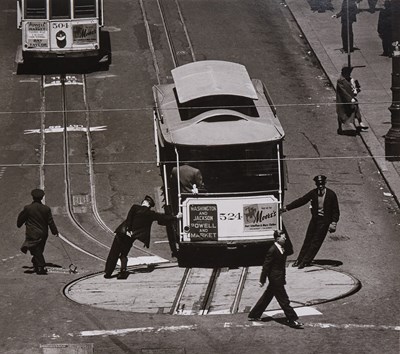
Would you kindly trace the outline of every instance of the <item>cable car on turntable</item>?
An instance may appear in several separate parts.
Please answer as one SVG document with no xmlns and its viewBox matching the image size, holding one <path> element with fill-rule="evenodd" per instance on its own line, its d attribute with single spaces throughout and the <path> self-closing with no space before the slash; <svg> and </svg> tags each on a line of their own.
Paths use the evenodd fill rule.
<svg viewBox="0 0 400 354">
<path fill-rule="evenodd" d="M 264 260 L 267 249 L 274 241 L 273 230 L 284 228 L 280 211 L 286 187 L 286 169 L 283 154 L 284 132 L 266 87 L 259 79 L 251 79 L 244 65 L 224 61 L 206 60 L 183 65 L 172 70 L 173 83 L 155 85 L 153 89 L 155 103 L 154 124 L 157 159 L 163 182 L 159 199 L 164 201 L 164 209 L 174 214 L 181 213 L 183 217 L 176 226 L 166 227 L 172 253 L 177 253 L 178 264 L 182 267 L 230 267 L 260 265 Z M 188 168 L 185 164 L 201 172 L 203 186 L 197 186 L 198 190 L 187 191 L 182 188 L 183 174 Z"/>
</svg>

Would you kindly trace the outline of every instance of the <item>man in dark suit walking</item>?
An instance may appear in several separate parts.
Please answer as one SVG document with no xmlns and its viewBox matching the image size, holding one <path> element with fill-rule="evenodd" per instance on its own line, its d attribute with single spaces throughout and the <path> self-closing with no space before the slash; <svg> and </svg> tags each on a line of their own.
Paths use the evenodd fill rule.
<svg viewBox="0 0 400 354">
<path fill-rule="evenodd" d="M 47 274 L 47 271 L 45 267 L 45 260 L 43 254 L 48 235 L 48 228 L 50 227 L 52 234 L 58 236 L 58 231 L 53 219 L 51 209 L 45 205 L 41 203 L 45 193 L 40 189 L 35 189 L 30 192 L 34 201 L 30 204 L 25 206 L 23 210 L 19 214 L 17 220 L 17 227 L 19 228 L 25 224 L 26 228 L 26 237 L 21 249 L 24 254 L 29 250 L 32 256 L 32 261 L 36 274 Z"/>
<path fill-rule="evenodd" d="M 286 258 L 287 258 L 284 247 L 285 246 L 286 236 L 284 232 L 279 230 L 275 230 L 274 235 L 275 243 L 269 248 L 262 269 L 262 271 L 259 282 L 260 287 L 264 286 L 267 276 L 269 282 L 265 291 L 256 304 L 249 313 L 248 317 L 250 321 L 260 320 L 263 313 L 273 298 L 275 297 L 285 314 L 287 319 L 287 325 L 294 328 L 303 328 L 303 324 L 298 321 L 298 317 L 294 309 L 290 306 L 290 302 L 284 286 L 286 283 Z"/>
<path fill-rule="evenodd" d="M 337 224 L 340 214 L 338 200 L 335 192 L 328 188 L 326 188 L 326 176 L 322 175 L 318 175 L 313 179 L 317 187 L 300 198 L 295 200 L 291 203 L 282 208 L 282 212 L 288 211 L 302 206 L 311 201 L 311 211 L 312 217 L 309 223 L 304 242 L 298 257 L 292 266 L 298 266 L 299 269 L 309 266 L 318 252 L 328 232 L 335 232 Z"/>
</svg>

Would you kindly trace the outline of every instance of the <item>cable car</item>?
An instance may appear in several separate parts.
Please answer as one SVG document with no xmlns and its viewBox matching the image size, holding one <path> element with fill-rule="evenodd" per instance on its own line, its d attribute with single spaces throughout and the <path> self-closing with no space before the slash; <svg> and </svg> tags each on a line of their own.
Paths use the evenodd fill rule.
<svg viewBox="0 0 400 354">
<path fill-rule="evenodd" d="M 17 57 L 17 62 L 21 62 L 26 58 L 72 57 L 95 57 L 100 55 L 100 46 L 101 28 L 104 24 L 103 13 L 103 0 L 17 0 L 17 28 L 22 31 L 22 44 L 19 49 Z"/>
<path fill-rule="evenodd" d="M 183 217 L 175 227 L 166 227 L 171 248 L 174 254 L 176 246 L 179 267 L 216 267 L 261 265 L 267 249 L 273 242 L 273 230 L 283 228 L 280 210 L 286 186 L 286 168 L 283 159 L 283 141 L 285 135 L 265 85 L 259 79 L 251 79 L 245 67 L 240 64 L 223 61 L 206 60 L 183 65 L 172 70 L 173 83 L 156 85 L 153 90 L 155 104 L 154 113 L 155 145 L 163 183 L 163 195 L 166 211 L 176 214 L 181 211 Z M 188 172 L 191 168 L 197 175 L 197 185 L 191 190 L 187 188 Z"/>
</svg>

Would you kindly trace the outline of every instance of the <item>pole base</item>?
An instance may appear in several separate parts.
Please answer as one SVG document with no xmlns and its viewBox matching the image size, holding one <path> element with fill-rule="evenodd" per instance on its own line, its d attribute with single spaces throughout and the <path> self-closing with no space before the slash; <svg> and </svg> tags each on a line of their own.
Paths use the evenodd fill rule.
<svg viewBox="0 0 400 354">
<path fill-rule="evenodd" d="M 391 161 L 400 161 L 400 138 L 391 138 L 387 136 L 385 136 L 385 152 L 386 160 Z"/>
</svg>

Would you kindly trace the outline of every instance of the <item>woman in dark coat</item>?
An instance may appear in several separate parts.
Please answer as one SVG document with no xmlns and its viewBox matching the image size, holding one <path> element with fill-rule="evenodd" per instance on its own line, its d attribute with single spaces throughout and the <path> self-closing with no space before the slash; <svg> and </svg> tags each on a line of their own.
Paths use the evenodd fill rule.
<svg viewBox="0 0 400 354">
<path fill-rule="evenodd" d="M 347 66 L 342 68 L 340 77 L 337 81 L 336 92 L 336 107 L 338 122 L 338 134 L 343 134 L 345 130 L 349 130 L 355 133 L 360 130 L 365 130 L 369 128 L 362 122 L 361 114 L 356 96 L 360 90 L 360 88 L 356 81 L 351 78 L 351 74 L 352 68 Z"/>
</svg>

